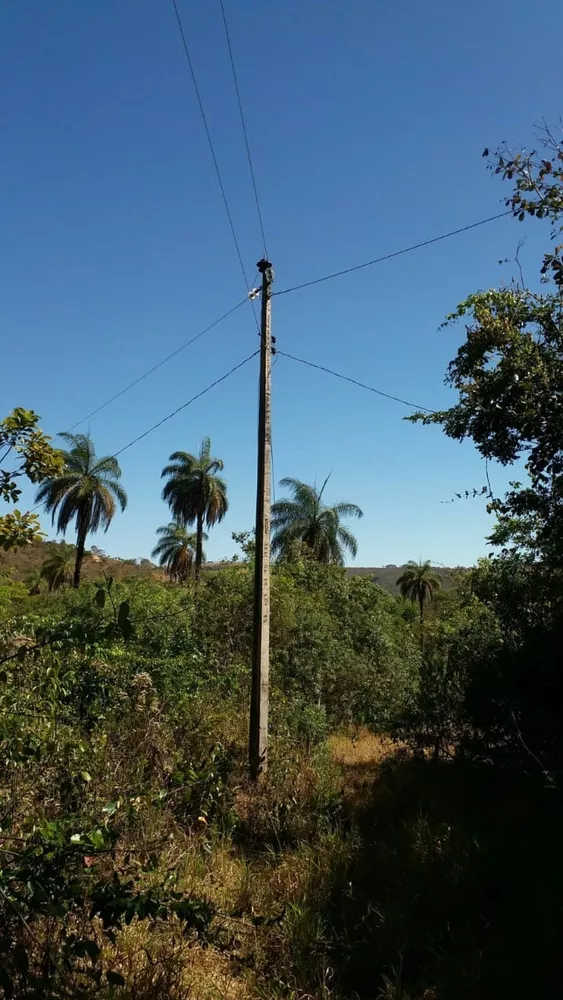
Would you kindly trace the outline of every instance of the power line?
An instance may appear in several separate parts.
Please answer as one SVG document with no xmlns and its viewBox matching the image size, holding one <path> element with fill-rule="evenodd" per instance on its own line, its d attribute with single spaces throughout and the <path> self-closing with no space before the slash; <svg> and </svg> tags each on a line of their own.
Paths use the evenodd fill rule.
<svg viewBox="0 0 563 1000">
<path fill-rule="evenodd" d="M 276 295 L 282 295 L 329 280 L 410 252 L 472 229 L 513 213 L 507 211 L 423 242 L 361 264 L 294 286 L 272 293 Z M 82 423 L 91 418 L 149 376 L 222 322 L 243 305 L 247 296 L 228 311 L 219 317 L 193 337 L 175 350 L 82 418 L 69 427 L 67 431 L 71 431 Z M 255 190 L 258 212 L 261 223 L 261 216 L 257 194 Z M 254 179 L 249 150 L 247 149 L 252 174 Z M 261 224 L 262 234 L 265 242 L 263 228 Z M 239 253 L 239 258 L 242 266 L 242 260 Z M 224 3 L 220 0 L 222 8 Z"/>
<path fill-rule="evenodd" d="M 173 4 L 200 111 L 204 125 L 219 184 L 245 284 L 250 291 L 241 253 L 217 160 L 199 90 L 176 0 L 173 0 Z M 69 432 L 98 413 L 184 350 L 190 346 L 241 307 L 249 299 L 247 295 L 241 301 L 155 365 L 142 374 L 99 406 L 69 427 Z M 265 247 L 265 238 L 255 179 L 244 119 L 225 13 L 221 2 L 222 11 L 233 74 L 249 162 L 258 215 Z"/>
<path fill-rule="evenodd" d="M 248 281 L 245 268 L 226 193 L 205 112 L 186 38 L 178 7 L 177 0 L 172 1 L 184 51 L 189 68 L 192 81 L 214 166 L 229 224 L 246 288 L 248 289 Z M 259 324 L 251 301 L 251 306 L 256 323 Z"/>
<path fill-rule="evenodd" d="M 146 437 L 151 433 L 208 392 L 213 388 L 223 382 L 238 370 L 259 354 L 258 349 L 243 360 L 191 398 L 124 446 L 109 457 L 116 458 L 135 444 Z M 40 508 L 43 503 L 39 503 L 30 509 L 30 513 Z"/>
<path fill-rule="evenodd" d="M 509 215 L 513 215 L 512 209 L 492 216 L 471 224 L 418 243 L 385 255 L 326 275 L 273 293 L 278 296 L 294 292 L 368 267 L 414 251 L 468 231 Z"/>
<path fill-rule="evenodd" d="M 115 458 L 146 437 L 156 429 L 203 396 L 213 388 L 224 381 L 255 357 L 259 353 L 258 349 L 219 378 L 212 382 L 208 386 L 192 397 L 186 402 L 173 411 L 113 454 Z"/>
<path fill-rule="evenodd" d="M 246 297 L 190 339 L 116 393 L 88 414 L 73 424 L 68 430 L 69 432 L 98 413 L 142 381 L 205 335 L 226 319 L 242 306 L 247 301 Z"/>
<path fill-rule="evenodd" d="M 228 25 L 223 0 L 220 0 L 221 11 L 225 32 L 229 55 L 232 73 L 236 94 L 248 161 L 255 201 L 260 228 L 263 242 L 264 257 L 268 258 L 266 239 L 260 204 L 247 131 L 238 81 Z"/>
<path fill-rule="evenodd" d="M 435 413 L 438 411 L 422 406 L 418 405 L 406 400 L 388 393 L 350 377 L 337 372 L 324 366 L 299 358 L 288 353 L 278 350 L 277 354 L 309 367 L 319 370 L 386 398 L 398 402 L 411 408 L 429 413 Z"/>
</svg>

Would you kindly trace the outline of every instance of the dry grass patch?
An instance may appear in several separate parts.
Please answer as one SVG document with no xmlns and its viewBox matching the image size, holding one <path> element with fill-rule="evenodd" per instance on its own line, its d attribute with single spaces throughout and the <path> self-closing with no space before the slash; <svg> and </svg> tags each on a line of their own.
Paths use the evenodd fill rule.
<svg viewBox="0 0 563 1000">
<path fill-rule="evenodd" d="M 370 764 L 378 765 L 387 757 L 396 751 L 396 745 L 389 738 L 378 735 L 361 727 L 355 734 L 349 735 L 339 734 L 329 738 L 329 745 L 336 763 L 345 767 Z"/>
<path fill-rule="evenodd" d="M 304 996 L 298 985 L 307 978 L 307 968 L 324 935 L 316 909 L 316 901 L 331 892 L 341 868 L 349 862 L 351 846 L 336 833 L 323 835 L 315 844 L 302 844 L 292 850 L 264 850 L 248 856 L 225 838 L 211 837 L 206 851 L 196 837 L 186 838 L 183 852 L 170 851 L 168 862 L 163 859 L 163 869 L 168 869 L 173 856 L 177 867 L 177 888 L 188 895 L 204 897 L 218 909 L 214 923 L 226 945 L 226 951 L 185 938 L 180 924 L 172 920 L 163 925 L 136 922 L 119 933 L 115 948 L 108 953 L 111 966 L 123 975 L 127 983 L 123 998 L 174 1000 L 250 1000 L 277 995 L 279 990 L 297 999 Z"/>
<path fill-rule="evenodd" d="M 230 957 L 213 948 L 204 948 L 199 943 L 184 939 L 180 925 L 168 922 L 160 927 L 137 922 L 126 928 L 119 934 L 117 942 L 117 964 L 113 967 L 119 970 L 126 980 L 127 986 L 120 993 L 123 999 L 148 1000 L 158 997 L 163 1000 L 253 1000 L 256 994 L 252 978 L 248 972 L 240 976 L 235 964 Z"/>
<path fill-rule="evenodd" d="M 334 762 L 340 767 L 342 774 L 342 791 L 346 806 L 355 808 L 369 797 L 383 761 L 397 752 L 397 745 L 388 738 L 376 735 L 363 727 L 351 734 L 340 734 L 330 737 L 328 742 Z"/>
</svg>

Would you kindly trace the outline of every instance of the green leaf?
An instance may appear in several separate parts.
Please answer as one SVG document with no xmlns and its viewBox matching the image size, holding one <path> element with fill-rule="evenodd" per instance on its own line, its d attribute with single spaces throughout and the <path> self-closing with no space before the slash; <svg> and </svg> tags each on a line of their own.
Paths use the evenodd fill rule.
<svg viewBox="0 0 563 1000">
<path fill-rule="evenodd" d="M 117 986 L 125 986 L 125 980 L 123 976 L 117 973 L 110 970 L 106 972 L 106 977 L 109 984 Z"/>
<path fill-rule="evenodd" d="M 80 774 L 81 779 L 87 783 L 89 783 L 92 779 L 90 773 L 86 771 L 81 771 Z"/>
<path fill-rule="evenodd" d="M 95 598 L 96 603 L 99 608 L 102 609 L 104 608 L 106 599 L 106 593 L 103 588 L 99 588 L 96 593 Z"/>
<path fill-rule="evenodd" d="M 129 620 L 130 608 L 129 600 L 125 600 L 119 604 L 117 619 L 119 625 L 122 626 L 124 622 Z"/>
<path fill-rule="evenodd" d="M 126 619 L 121 626 L 122 630 L 123 637 L 127 639 L 133 635 L 133 628 L 132 624 L 129 619 Z"/>
<path fill-rule="evenodd" d="M 94 829 L 87 835 L 87 839 L 94 849 L 100 850 L 104 848 L 105 840 L 103 832 L 98 829 Z"/>
<path fill-rule="evenodd" d="M 129 638 L 133 633 L 133 628 L 129 617 L 130 613 L 130 605 L 128 600 L 125 600 L 119 605 L 117 617 L 117 623 L 123 634 L 124 638 Z"/>
</svg>

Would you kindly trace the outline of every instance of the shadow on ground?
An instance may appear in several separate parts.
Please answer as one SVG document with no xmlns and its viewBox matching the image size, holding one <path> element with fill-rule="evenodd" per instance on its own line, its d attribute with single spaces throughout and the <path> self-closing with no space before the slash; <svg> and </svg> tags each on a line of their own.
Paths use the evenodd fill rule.
<svg viewBox="0 0 563 1000">
<path fill-rule="evenodd" d="M 541 778 L 494 767 L 454 761 L 425 760 L 395 753 L 382 763 L 366 761 L 341 762 L 350 794 L 350 822 L 358 829 L 357 847 L 344 871 L 339 871 L 328 897 L 320 904 L 320 917 L 327 932 L 325 960 L 330 962 L 333 986 L 339 995 L 366 1000 L 504 1000 L 540 1000 L 563 995 L 560 950 L 563 939 L 563 806 L 561 792 L 543 787 Z"/>
</svg>

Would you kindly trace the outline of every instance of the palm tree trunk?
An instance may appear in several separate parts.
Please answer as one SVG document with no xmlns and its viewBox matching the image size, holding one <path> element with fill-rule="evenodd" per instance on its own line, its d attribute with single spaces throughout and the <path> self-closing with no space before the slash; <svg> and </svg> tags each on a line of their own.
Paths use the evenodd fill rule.
<svg viewBox="0 0 563 1000">
<path fill-rule="evenodd" d="M 87 532 L 87 527 L 80 524 L 78 530 L 76 550 L 76 557 L 73 582 L 73 587 L 78 588 L 80 584 L 82 563 L 84 558 L 85 547 Z"/>
<path fill-rule="evenodd" d="M 200 572 L 202 563 L 203 551 L 203 513 L 198 513 L 196 527 L 196 546 L 195 569 L 195 580 L 196 584 L 199 583 L 200 577 Z"/>
<path fill-rule="evenodd" d="M 420 627 L 420 646 L 422 651 L 424 647 L 424 596 L 421 594 L 419 598 L 419 605 Z"/>
</svg>

